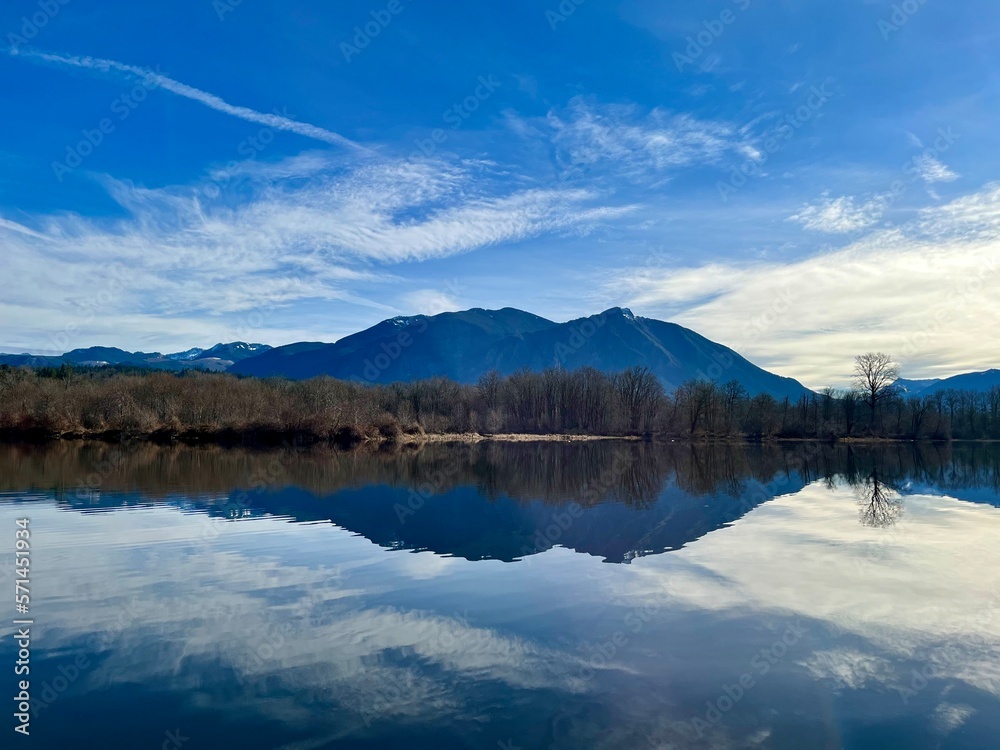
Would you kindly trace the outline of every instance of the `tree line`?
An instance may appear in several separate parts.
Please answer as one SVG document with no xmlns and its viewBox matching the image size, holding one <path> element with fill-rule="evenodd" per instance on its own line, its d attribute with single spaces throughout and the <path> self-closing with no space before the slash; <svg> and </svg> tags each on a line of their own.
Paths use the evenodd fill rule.
<svg viewBox="0 0 1000 750">
<path fill-rule="evenodd" d="M 636 367 L 609 374 L 591 368 L 484 374 L 476 384 L 462 384 L 442 378 L 386 385 L 370 385 L 321 377 L 303 381 L 245 378 L 219 373 L 188 371 L 179 374 L 128 368 L 0 368 L 0 431 L 8 434 L 87 435 L 111 432 L 170 435 L 301 435 L 346 442 L 375 438 L 396 439 L 409 435 L 459 433 L 501 434 L 510 433 L 665 437 L 679 439 L 824 439 L 874 437 L 905 439 L 1000 439 L 1000 387 L 986 392 L 945 391 L 911 397 L 892 386 L 899 374 L 887 354 L 869 354 L 856 358 L 854 387 L 780 399 L 767 394 L 752 395 L 738 382 L 689 381 L 669 393 L 648 368 Z"/>
</svg>

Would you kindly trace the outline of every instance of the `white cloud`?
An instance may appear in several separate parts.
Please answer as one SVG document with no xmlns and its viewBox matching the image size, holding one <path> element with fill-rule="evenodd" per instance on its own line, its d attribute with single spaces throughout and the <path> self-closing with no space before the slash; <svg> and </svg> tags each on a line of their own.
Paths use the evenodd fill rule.
<svg viewBox="0 0 1000 750">
<path fill-rule="evenodd" d="M 914 160 L 914 164 L 921 178 L 928 184 L 932 184 L 940 182 L 952 182 L 959 179 L 960 175 L 956 173 L 938 159 L 931 155 L 927 154 L 923 154 Z"/>
<path fill-rule="evenodd" d="M 139 78 L 150 84 L 175 94 L 198 102 L 214 110 L 245 120 L 261 124 L 279 130 L 292 132 L 331 144 L 361 150 L 361 146 L 338 134 L 317 126 L 297 121 L 283 115 L 262 113 L 245 107 L 233 105 L 215 95 L 184 84 L 155 71 L 111 60 L 98 58 L 60 55 L 33 50 L 19 51 L 15 49 L 9 53 L 14 56 L 20 56 L 33 61 L 39 61 L 103 72 L 113 72 Z"/>
<path fill-rule="evenodd" d="M 0 218 L 0 231 L 6 230 L 14 232 L 38 239 L 43 239 L 44 236 L 18 223 Z"/>
<path fill-rule="evenodd" d="M 869 682 L 885 680 L 892 672 L 892 663 L 880 656 L 861 652 L 854 648 L 837 648 L 825 651 L 816 651 L 808 658 L 800 662 L 816 680 L 829 680 L 836 686 L 856 690 L 864 689 Z"/>
<path fill-rule="evenodd" d="M 57 509 L 54 503 L 34 508 L 49 524 L 49 551 L 40 571 L 49 576 L 50 616 L 39 630 L 49 647 L 72 652 L 92 638 L 108 657 L 81 674 L 80 688 L 97 692 L 128 680 L 157 684 L 166 681 L 178 692 L 194 691 L 206 664 L 238 677 L 230 682 L 234 693 L 221 704 L 244 712 L 255 710 L 282 724 L 343 729 L 343 723 L 375 713 L 382 718 L 445 718 L 462 709 L 467 683 L 505 684 L 516 690 L 546 690 L 578 695 L 589 688 L 577 675 L 585 664 L 581 656 L 512 632 L 471 622 L 456 610 L 403 609 L 369 600 L 391 590 L 366 578 L 373 565 L 381 568 L 383 582 L 430 578 L 425 574 L 411 575 L 416 559 L 450 574 L 471 563 L 429 554 L 389 555 L 366 540 L 323 524 L 295 527 L 295 553 L 290 556 L 260 540 L 287 532 L 287 525 L 271 519 L 211 524 L 206 517 L 161 507 L 104 514 L 95 519 Z M 263 700 L 256 688 L 261 680 L 281 686 L 274 695 L 316 695 L 322 711 L 310 712 L 294 699 L 270 696 Z M 93 570 L 130 570 L 130 574 L 117 582 L 93 580 Z M 418 669 L 390 658 L 403 651 L 431 669 Z M 128 546 L 100 543 L 106 535 L 129 540 Z M 0 636 L 14 632 L 3 623 Z"/>
<path fill-rule="evenodd" d="M 887 208 L 887 199 L 883 196 L 876 196 L 858 203 L 853 197 L 845 196 L 834 198 L 824 195 L 821 201 L 814 204 L 804 206 L 801 211 L 789 218 L 810 230 L 831 233 L 851 233 L 870 227 L 879 221 Z"/>
<path fill-rule="evenodd" d="M 977 712 L 969 706 L 952 704 L 946 702 L 939 705 L 935 710 L 932 719 L 937 730 L 943 734 L 949 734 L 963 725 L 970 718 Z"/>
<path fill-rule="evenodd" d="M 227 175 L 238 182 L 220 194 L 217 182 L 150 189 L 104 177 L 103 183 L 111 196 L 129 213 L 126 219 L 102 220 L 66 214 L 36 217 L 30 226 L 3 220 L 0 233 L 10 276 L 18 282 L 4 295 L 0 339 L 6 346 L 36 347 L 52 333 L 83 317 L 87 325 L 77 327 L 74 344 L 79 345 L 86 329 L 91 343 L 105 335 L 121 344 L 124 330 L 164 334 L 162 344 L 190 345 L 173 337 L 190 334 L 164 324 L 162 316 L 193 321 L 203 315 L 202 331 L 213 330 L 212 316 L 241 314 L 305 301 L 344 301 L 376 308 L 388 316 L 400 310 L 368 299 L 355 289 L 398 279 L 393 267 L 553 233 L 582 230 L 630 210 L 604 208 L 593 191 L 571 188 L 503 190 L 488 164 L 400 161 L 367 162 L 354 168 L 328 155 L 306 155 L 268 166 L 248 165 Z M 329 329 L 311 332 L 306 338 L 329 338 Z M 258 331 L 258 340 L 269 337 L 267 331 Z"/>
<path fill-rule="evenodd" d="M 402 299 L 403 308 L 418 314 L 434 315 L 440 313 L 460 309 L 460 303 L 454 296 L 442 290 L 434 289 L 421 289 L 405 294 Z"/>
<path fill-rule="evenodd" d="M 923 667 L 940 682 L 958 682 L 1000 697 L 1000 618 L 996 618 L 998 573 L 986 561 L 998 558 L 995 535 L 1000 517 L 987 505 L 917 494 L 906 496 L 906 519 L 895 529 L 870 529 L 859 523 L 854 492 L 842 482 L 832 488 L 820 480 L 794 494 L 772 500 L 733 524 L 674 554 L 641 558 L 632 564 L 635 600 L 670 601 L 671 611 L 694 607 L 723 614 L 753 612 L 791 622 L 800 617 L 809 634 L 791 658 L 813 677 L 829 680 L 832 686 L 850 690 L 868 689 L 895 697 L 900 689 L 912 687 L 912 669 Z M 970 716 L 967 706 L 939 706 L 933 720 L 940 732 L 952 731 Z"/>
<path fill-rule="evenodd" d="M 667 172 L 692 165 L 715 164 L 730 154 L 757 160 L 761 153 L 729 123 L 701 120 L 686 114 L 676 114 L 660 109 L 645 111 L 634 105 L 596 105 L 578 96 L 563 110 L 553 110 L 548 115 L 545 131 L 561 152 L 571 168 L 601 164 L 635 178 L 655 172 Z M 519 126 L 521 133 L 528 132 L 526 127 Z"/>
<path fill-rule="evenodd" d="M 1000 326 L 1000 186 L 990 185 L 978 193 L 943 206 L 926 209 L 911 223 L 899 229 L 878 231 L 838 250 L 791 262 L 719 263 L 684 269 L 627 269 L 608 284 L 608 291 L 642 314 L 666 317 L 736 349 L 756 363 L 803 381 L 807 386 L 847 385 L 854 356 L 862 351 L 885 350 L 902 360 L 904 377 L 933 377 L 998 366 L 994 333 Z"/>
</svg>

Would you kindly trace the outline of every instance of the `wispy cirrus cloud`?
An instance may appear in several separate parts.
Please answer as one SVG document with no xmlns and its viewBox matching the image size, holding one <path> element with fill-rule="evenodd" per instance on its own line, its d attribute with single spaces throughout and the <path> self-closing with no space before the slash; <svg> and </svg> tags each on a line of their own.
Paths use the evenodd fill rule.
<svg viewBox="0 0 1000 750">
<path fill-rule="evenodd" d="M 927 154 L 923 154 L 914 160 L 914 165 L 920 177 L 925 183 L 930 184 L 945 182 L 952 182 L 959 179 L 960 175 L 955 172 L 934 156 Z"/>
<path fill-rule="evenodd" d="M 554 145 L 564 166 L 571 169 L 602 165 L 612 171 L 634 179 L 663 176 L 687 167 L 718 163 L 728 156 L 757 159 L 761 154 L 747 136 L 730 123 L 700 119 L 690 115 L 657 108 L 647 110 L 632 104 L 601 104 L 577 96 L 563 108 L 552 109 L 545 118 L 527 121 L 509 114 L 508 125 L 521 136 L 543 138 Z"/>
<path fill-rule="evenodd" d="M 276 130 L 293 132 L 306 137 L 354 150 L 366 150 L 362 146 L 332 131 L 280 115 L 260 112 L 246 107 L 230 104 L 218 96 L 177 81 L 156 71 L 112 60 L 92 57 L 63 55 L 28 49 L 9 49 L 8 54 L 32 61 L 84 69 L 104 73 L 112 73 L 140 79 L 174 94 L 197 102 L 209 108 L 241 119 L 270 127 Z"/>
<path fill-rule="evenodd" d="M 875 196 L 862 201 L 849 196 L 834 198 L 824 195 L 821 200 L 813 204 L 807 204 L 788 220 L 801 224 L 806 229 L 828 233 L 852 233 L 872 226 L 877 223 L 884 214 L 888 206 L 887 196 Z"/>
<path fill-rule="evenodd" d="M 90 338 L 107 336 L 121 342 L 122 322 L 132 317 L 126 328 L 165 333 L 164 316 L 190 320 L 202 316 L 205 331 L 218 326 L 211 318 L 308 302 L 337 301 L 370 307 L 384 316 L 400 312 L 394 305 L 373 300 L 372 291 L 400 281 L 397 267 L 551 234 L 584 231 L 629 211 L 630 207 L 607 207 L 598 192 L 577 188 L 525 188 L 506 192 L 483 163 L 420 161 L 379 161 L 350 166 L 327 153 L 275 165 L 247 168 L 231 191 L 217 195 L 200 184 L 149 189 L 109 178 L 101 180 L 110 195 L 128 212 L 127 218 L 110 220 L 64 214 L 35 217 L 32 227 L 4 220 L 0 225 L 0 239 L 7 252 L 10 276 L 19 282 L 4 299 L 2 320 L 19 322 L 0 329 L 7 346 L 30 346 L 29 337 L 51 332 L 54 320 L 75 318 L 100 300 L 100 315 L 91 320 Z M 310 331 L 298 338 L 331 338 L 328 329 Z M 400 303 L 429 302 L 398 296 Z"/>
</svg>

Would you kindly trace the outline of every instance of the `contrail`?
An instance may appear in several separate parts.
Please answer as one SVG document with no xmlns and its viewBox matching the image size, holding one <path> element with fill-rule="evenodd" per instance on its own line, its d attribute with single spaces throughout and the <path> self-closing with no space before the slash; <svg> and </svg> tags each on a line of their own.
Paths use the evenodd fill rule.
<svg viewBox="0 0 1000 750">
<path fill-rule="evenodd" d="M 196 101 L 212 109 L 252 122 L 258 123 L 280 130 L 292 132 L 331 144 L 362 151 L 368 150 L 362 146 L 334 132 L 306 123 L 301 122 L 279 115 L 262 113 L 245 107 L 233 105 L 215 95 L 190 86 L 151 70 L 111 60 L 89 57 L 66 56 L 38 51 L 9 49 L 9 53 L 47 62 L 106 72 L 115 71 L 130 75 L 139 76 L 174 94 Z"/>
<path fill-rule="evenodd" d="M 48 239 L 43 235 L 38 233 L 18 223 L 0 217 L 0 230 L 7 230 L 15 232 L 38 239 Z"/>
</svg>

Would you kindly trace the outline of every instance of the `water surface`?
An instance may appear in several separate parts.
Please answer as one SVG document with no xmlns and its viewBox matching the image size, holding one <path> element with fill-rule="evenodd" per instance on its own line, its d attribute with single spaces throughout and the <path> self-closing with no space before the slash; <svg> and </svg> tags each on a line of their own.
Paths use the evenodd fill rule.
<svg viewBox="0 0 1000 750">
<path fill-rule="evenodd" d="M 0 670 L 14 669 L 13 543 L 16 518 L 31 518 L 33 650 L 31 748 L 145 748 L 606 748 L 994 748 L 1000 729 L 1000 450 L 992 445 L 843 447 L 814 445 L 705 447 L 602 442 L 579 444 L 432 445 L 420 450 L 342 454 L 308 450 L 259 453 L 209 448 L 59 444 L 45 448 L 0 445 L 0 580 L 11 593 L 0 628 Z"/>
</svg>

